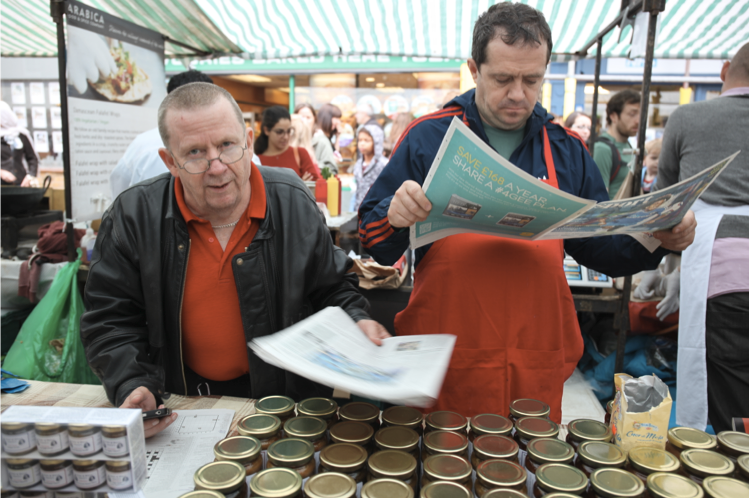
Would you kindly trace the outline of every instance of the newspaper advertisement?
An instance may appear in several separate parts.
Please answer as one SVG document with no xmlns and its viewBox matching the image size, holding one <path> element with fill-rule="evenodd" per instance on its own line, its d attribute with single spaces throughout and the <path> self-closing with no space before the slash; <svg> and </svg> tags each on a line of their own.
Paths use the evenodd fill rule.
<svg viewBox="0 0 749 498">
<path fill-rule="evenodd" d="M 456 337 L 448 334 L 390 337 L 384 340 L 382 346 L 377 346 L 369 340 L 352 319 L 340 307 L 329 307 L 278 333 L 256 339 L 248 344 L 261 359 L 271 364 L 322 384 L 364 397 L 413 406 L 428 407 L 437 399 L 449 364 Z"/>
</svg>

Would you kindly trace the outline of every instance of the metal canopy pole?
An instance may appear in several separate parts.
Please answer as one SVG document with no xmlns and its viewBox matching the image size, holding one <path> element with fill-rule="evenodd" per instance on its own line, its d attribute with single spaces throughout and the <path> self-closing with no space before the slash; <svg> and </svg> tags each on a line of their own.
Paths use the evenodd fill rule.
<svg viewBox="0 0 749 498">
<path fill-rule="evenodd" d="M 597 38 L 597 48 L 595 68 L 593 101 L 591 119 L 591 132 L 589 138 L 588 146 L 592 156 L 594 149 L 594 145 L 597 135 L 596 131 L 598 122 L 597 115 L 597 111 L 599 92 L 601 65 L 602 40 L 603 34 Z"/>
</svg>

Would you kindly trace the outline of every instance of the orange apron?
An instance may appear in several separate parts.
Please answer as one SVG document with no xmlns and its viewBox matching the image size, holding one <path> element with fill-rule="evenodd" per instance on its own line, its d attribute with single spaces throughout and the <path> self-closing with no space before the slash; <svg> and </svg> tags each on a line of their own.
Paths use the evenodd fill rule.
<svg viewBox="0 0 749 498">
<path fill-rule="evenodd" d="M 534 398 L 551 405 L 551 420 L 560 423 L 563 384 L 572 373 L 584 349 L 573 300 L 563 269 L 564 250 L 562 240 L 526 241 L 475 234 L 459 234 L 436 241 L 421 261 L 415 275 L 414 288 L 407 308 L 396 316 L 395 327 L 397 335 L 454 334 L 458 338 L 439 398 L 431 410 L 451 410 L 470 417 L 482 413 L 508 414 L 510 401 L 521 398 Z M 549 179 L 544 181 L 553 187 L 559 188 L 547 133 L 543 127 L 544 157 Z"/>
</svg>

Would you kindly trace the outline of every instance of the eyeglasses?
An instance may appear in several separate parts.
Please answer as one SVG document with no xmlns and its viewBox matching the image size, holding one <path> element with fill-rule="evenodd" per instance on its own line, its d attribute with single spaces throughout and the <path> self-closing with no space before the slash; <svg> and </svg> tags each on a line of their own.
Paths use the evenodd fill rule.
<svg viewBox="0 0 749 498">
<path fill-rule="evenodd" d="M 212 162 L 217 159 L 224 164 L 229 165 L 237 162 L 242 158 L 247 147 L 247 144 L 243 147 L 237 146 L 231 146 L 226 148 L 220 153 L 218 157 L 211 159 L 193 159 L 186 161 L 183 166 L 179 164 L 172 153 L 173 158 L 178 167 L 191 174 L 200 174 L 209 170 Z"/>
<path fill-rule="evenodd" d="M 278 136 L 288 135 L 293 137 L 294 133 L 294 128 L 290 128 L 286 130 L 280 129 L 275 129 L 271 131 Z"/>
</svg>

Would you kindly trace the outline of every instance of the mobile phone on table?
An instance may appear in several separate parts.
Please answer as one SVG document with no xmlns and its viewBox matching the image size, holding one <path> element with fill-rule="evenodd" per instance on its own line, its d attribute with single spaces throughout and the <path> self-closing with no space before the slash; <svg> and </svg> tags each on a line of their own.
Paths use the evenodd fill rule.
<svg viewBox="0 0 749 498">
<path fill-rule="evenodd" d="M 162 418 L 171 415 L 172 410 L 168 408 L 154 409 L 156 410 L 144 411 L 142 414 L 142 418 L 144 421 L 158 418 Z"/>
</svg>

